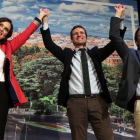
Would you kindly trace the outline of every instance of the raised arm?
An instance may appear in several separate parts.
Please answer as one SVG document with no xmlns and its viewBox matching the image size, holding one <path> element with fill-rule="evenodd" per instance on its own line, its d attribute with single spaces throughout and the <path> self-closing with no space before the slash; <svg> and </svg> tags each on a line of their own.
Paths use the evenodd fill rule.
<svg viewBox="0 0 140 140">
<path fill-rule="evenodd" d="M 115 43 L 111 41 L 112 42 L 110 42 L 105 46 L 104 47 L 99 49 L 101 60 L 102 62 L 104 60 L 115 51 L 116 47 L 115 49 Z M 126 27 L 124 27 L 124 22 L 123 24 L 124 18 L 124 9 L 121 14 L 122 15 L 117 16 L 119 15 L 115 15 L 116 17 L 120 17 L 120 18 L 118 22 L 118 31 L 120 34 L 120 36 L 123 40 L 126 29 Z M 115 6 L 118 7 L 123 6 L 119 4 L 117 5 Z"/>
<path fill-rule="evenodd" d="M 119 7 L 115 7 L 115 15 L 116 17 L 113 17 L 111 18 L 110 29 L 109 37 L 112 42 L 113 43 L 116 50 L 124 62 L 124 60 L 125 56 L 127 55 L 129 50 L 128 47 L 123 40 L 123 39 L 120 34 L 119 27 L 120 22 L 120 18 L 117 17 L 122 17 L 121 16 L 121 15 L 124 11 L 125 7 L 123 6 Z"/>
<path fill-rule="evenodd" d="M 99 49 L 100 57 L 101 57 L 101 61 L 103 61 L 113 53 L 116 49 L 115 45 L 111 40 L 107 45 L 102 48 Z M 126 27 L 125 26 L 123 30 L 119 29 L 120 33 L 120 36 L 123 40 L 124 36 L 124 35 L 126 31 Z"/>
<path fill-rule="evenodd" d="M 27 40 L 28 40 L 31 35 L 32 34 L 36 31 L 39 26 L 40 26 L 42 18 L 46 15 L 46 11 L 45 13 L 41 8 L 39 11 L 39 13 L 38 17 L 36 17 L 26 29 L 26 30 L 21 33 L 15 37 L 15 38 L 10 41 L 9 41 L 11 45 L 11 47 L 12 53 L 21 47 L 26 41 Z"/>
<path fill-rule="evenodd" d="M 45 28 L 41 28 L 41 32 L 44 44 L 46 49 L 47 49 L 57 58 L 63 63 L 64 61 L 64 56 L 65 50 L 64 50 L 59 46 L 54 43 L 51 37 L 50 30 L 48 27 L 48 21 L 49 11 L 50 10 L 46 9 L 47 17 L 46 15 L 43 19 L 43 27 Z"/>
</svg>

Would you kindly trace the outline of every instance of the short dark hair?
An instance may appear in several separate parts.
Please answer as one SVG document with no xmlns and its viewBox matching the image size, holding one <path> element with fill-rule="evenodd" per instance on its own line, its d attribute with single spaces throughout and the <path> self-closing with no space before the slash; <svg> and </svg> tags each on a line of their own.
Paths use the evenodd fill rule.
<svg viewBox="0 0 140 140">
<path fill-rule="evenodd" d="M 137 42 L 138 38 L 138 32 L 140 31 L 140 27 L 136 30 L 134 38 L 135 40 L 135 44 Z"/>
<path fill-rule="evenodd" d="M 11 26 L 11 28 L 8 34 L 7 35 L 4 39 L 0 40 L 0 44 L 4 44 L 7 40 L 8 38 L 12 36 L 13 30 L 13 26 L 12 22 L 9 18 L 3 17 L 1 17 L 0 20 L 0 22 L 9 22 Z"/>
<path fill-rule="evenodd" d="M 86 36 L 87 39 L 87 33 L 84 27 L 80 25 L 78 25 L 74 26 L 71 30 L 70 35 L 71 39 L 73 39 L 73 35 L 72 34 L 73 30 L 77 28 L 81 28 L 84 29 Z"/>
</svg>

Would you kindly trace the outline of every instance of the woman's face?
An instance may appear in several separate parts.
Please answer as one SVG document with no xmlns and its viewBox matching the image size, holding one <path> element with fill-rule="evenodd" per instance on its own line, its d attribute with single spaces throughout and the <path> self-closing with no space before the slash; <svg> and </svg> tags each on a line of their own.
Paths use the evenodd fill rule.
<svg viewBox="0 0 140 140">
<path fill-rule="evenodd" d="M 11 24 L 9 22 L 5 21 L 6 22 L 0 22 L 0 40 L 4 39 L 8 34 L 11 28 Z"/>
</svg>

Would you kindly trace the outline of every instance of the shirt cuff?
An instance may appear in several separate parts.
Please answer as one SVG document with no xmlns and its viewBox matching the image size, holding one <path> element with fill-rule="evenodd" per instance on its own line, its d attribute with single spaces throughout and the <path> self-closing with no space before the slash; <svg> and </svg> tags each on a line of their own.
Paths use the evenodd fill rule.
<svg viewBox="0 0 140 140">
<path fill-rule="evenodd" d="M 122 23 L 120 23 L 120 29 L 123 30 L 124 28 L 124 24 Z M 120 18 L 119 16 L 115 16 L 115 17 Z"/>
<path fill-rule="evenodd" d="M 114 17 L 120 18 L 120 16 L 116 16 Z"/>
<path fill-rule="evenodd" d="M 124 24 L 122 23 L 120 23 L 120 29 L 123 30 L 124 28 Z"/>
<path fill-rule="evenodd" d="M 49 27 L 48 28 L 48 23 L 45 23 L 43 26 L 43 30 L 47 30 Z"/>
</svg>

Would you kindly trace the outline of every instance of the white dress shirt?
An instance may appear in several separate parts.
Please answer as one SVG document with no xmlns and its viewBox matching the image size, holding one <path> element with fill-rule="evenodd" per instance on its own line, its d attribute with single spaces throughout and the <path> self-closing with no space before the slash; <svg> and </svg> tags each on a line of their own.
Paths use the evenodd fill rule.
<svg viewBox="0 0 140 140">
<path fill-rule="evenodd" d="M 76 53 L 75 53 L 73 58 L 72 59 L 72 64 L 70 65 L 71 69 L 71 73 L 69 83 L 69 92 L 70 96 L 72 94 L 85 94 L 84 88 L 83 75 L 82 70 L 81 55 L 81 51 L 77 51 L 80 50 L 76 48 Z M 102 90 L 101 91 L 101 86 L 97 75 L 96 70 L 93 63 L 91 59 L 87 53 L 87 51 L 84 52 L 86 52 L 88 67 L 89 72 L 89 76 L 91 91 L 92 94 L 99 94 Z"/>
<path fill-rule="evenodd" d="M 6 56 L 5 56 L 4 52 L 0 49 L 0 81 L 3 82 L 5 81 L 4 70 L 4 64 Z"/>
<path fill-rule="evenodd" d="M 136 90 L 136 96 L 140 96 L 140 77 L 139 80 Z"/>
</svg>

